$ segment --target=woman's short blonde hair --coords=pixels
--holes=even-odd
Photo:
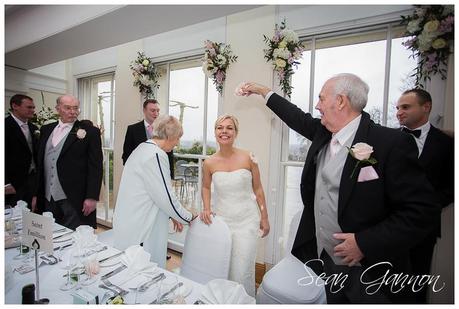
[[[161,115],[154,120],[153,127],[153,132],[152,137],[163,140],[178,138],[183,135],[183,129],[181,124],[178,119],[173,116],[165,115]]]
[[[232,122],[233,122],[236,134],[238,134],[239,130],[239,125],[238,121],[236,117],[232,115],[227,114],[218,117],[215,123],[214,129],[216,130],[219,124],[225,120],[228,119],[232,120]]]

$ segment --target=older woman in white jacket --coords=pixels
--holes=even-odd
[[[172,189],[168,157],[166,153],[175,147],[183,133],[182,126],[175,117],[165,115],[157,118],[153,125],[153,138],[141,144],[134,150],[125,164],[119,188],[113,221],[114,237],[114,246],[122,251],[132,245],[137,245],[143,243],[144,249],[151,254],[151,260],[161,267],[165,267],[167,250],[168,222],[170,217],[182,224],[189,224],[196,216],[186,209],[182,207]]]

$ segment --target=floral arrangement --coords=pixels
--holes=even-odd
[[[40,128],[41,126],[58,120],[59,119],[59,115],[53,112],[55,111],[48,106],[42,105],[42,107],[39,112],[34,114],[33,118],[30,121],[38,127]],[[39,132],[34,132],[35,135],[39,135]]]
[[[274,36],[270,39],[267,36],[263,35],[265,41],[268,45],[269,48],[264,50],[265,56],[267,63],[271,61],[278,76],[279,80],[279,84],[286,95],[290,96],[293,88],[290,83],[290,77],[294,74],[293,66],[297,67],[299,63],[298,60],[302,58],[302,53],[304,48],[300,42],[298,36],[294,31],[286,28],[285,20],[282,21],[280,26],[276,23]]]
[[[161,76],[159,72],[157,72],[151,58],[147,57],[143,52],[138,52],[138,56],[136,60],[132,62],[130,66],[132,73],[134,77],[134,81],[133,85],[139,87],[139,91],[146,99],[153,98],[154,95],[153,90],[159,88],[159,85],[157,79]]]
[[[230,45],[226,45],[222,43],[218,43],[207,40],[205,42],[205,52],[203,60],[202,58],[203,63],[202,67],[203,71],[208,78],[212,78],[214,84],[217,90],[221,96],[223,89],[223,85],[226,78],[226,71],[231,63],[236,62],[237,56],[233,54],[231,50]]]
[[[452,53],[454,44],[454,5],[416,5],[413,15],[407,16],[402,16],[402,24],[406,26],[406,34],[411,37],[402,44],[413,52],[412,57],[417,57],[420,61],[412,76],[416,77],[416,85],[421,86],[421,81],[430,80],[430,76],[439,73],[444,80],[446,77],[446,71],[445,67],[449,54]]]

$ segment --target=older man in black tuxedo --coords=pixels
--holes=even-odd
[[[369,86],[354,74],[339,74],[326,81],[321,90],[316,108],[321,112],[321,119],[314,118],[266,87],[251,82],[242,87],[244,94],[259,93],[267,100],[267,106],[291,128],[312,141],[305,163],[301,179],[301,194],[304,205],[303,213],[292,249],[292,254],[304,263],[308,263],[318,275],[323,272],[328,276],[347,276],[342,287],[327,285],[327,303],[396,303],[414,302],[410,283],[403,287],[398,283],[392,286],[383,279],[380,289],[367,290],[369,282],[381,278],[386,274],[406,274],[411,272],[409,249],[422,240],[431,230],[433,220],[440,210],[433,197],[433,191],[417,161],[415,144],[411,138],[398,130],[386,128],[375,124],[363,110],[366,105]],[[320,257],[322,263],[310,261]],[[401,289],[395,294],[394,289]]]
[[[140,144],[151,138],[152,134],[154,120],[159,116],[160,110],[159,102],[154,99],[146,99],[143,104],[143,109],[144,119],[134,124],[128,126],[126,133],[124,142],[123,147],[123,153],[122,155],[123,165],[125,164],[133,150]],[[174,179],[173,151],[167,152],[167,154],[169,159],[171,178]]]
[[[435,189],[436,197],[443,208],[454,202],[454,142],[453,138],[444,133],[429,122],[429,117],[432,107],[432,99],[430,94],[426,91],[422,89],[412,89],[404,92],[397,102],[397,117],[402,128],[402,131],[409,133],[417,144],[419,161],[424,169],[428,179]],[[424,240],[411,250],[411,255],[414,273],[430,274],[430,269],[434,247],[441,230],[440,217],[438,217],[437,228],[431,233]],[[416,298],[418,303],[427,303],[426,299],[427,289],[423,289],[422,292],[417,293]]]
[[[36,205],[39,212],[46,211],[52,211],[57,222],[69,228],[74,229],[80,225],[89,225],[96,228],[96,205],[99,198],[103,171],[103,158],[101,144],[100,130],[92,125],[78,121],[77,118],[80,112],[79,100],[71,95],[62,95],[57,100],[56,109],[60,117],[59,121],[43,126],[41,130],[38,154],[38,184]]]
[[[32,98],[21,94],[17,94],[10,98],[10,106],[11,110],[10,115],[5,118],[5,204],[14,206],[18,200],[24,200],[30,209],[36,181],[36,157],[38,137],[38,127],[30,122],[34,115],[35,110],[35,106]]]

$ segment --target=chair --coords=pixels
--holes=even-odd
[[[198,169],[198,165],[194,166],[196,167],[186,167],[184,172],[185,180],[185,187],[187,196],[188,196],[188,192],[192,192],[193,196],[192,195],[192,199],[194,202],[196,193],[198,190],[198,177],[196,172]],[[188,191],[191,190],[193,191]]]
[[[290,253],[302,214],[300,210],[293,218],[291,222],[288,240],[285,249],[285,257],[265,274],[261,284],[258,289],[256,297],[257,304],[326,304],[326,294],[323,283],[323,279],[317,278],[318,285],[315,284],[316,278],[313,284],[302,286],[298,284],[297,280],[309,275],[305,268],[305,265]],[[313,270],[309,268],[308,270],[310,274],[314,274]]]
[[[114,236],[113,229],[111,229],[97,234],[97,237],[98,241],[106,244],[112,247],[113,247],[114,241]]]
[[[231,233],[225,222],[220,217],[216,216],[212,218],[212,224],[207,225],[198,219],[194,221],[188,231],[186,236],[181,268],[180,273],[183,276],[200,283],[205,284],[211,280],[216,279],[228,279],[231,255]]]
[[[185,167],[181,165],[185,164],[189,163],[188,162],[184,160],[177,160],[175,164],[175,167],[174,180],[180,183],[180,198],[184,197],[183,196],[184,185],[185,179]]]

